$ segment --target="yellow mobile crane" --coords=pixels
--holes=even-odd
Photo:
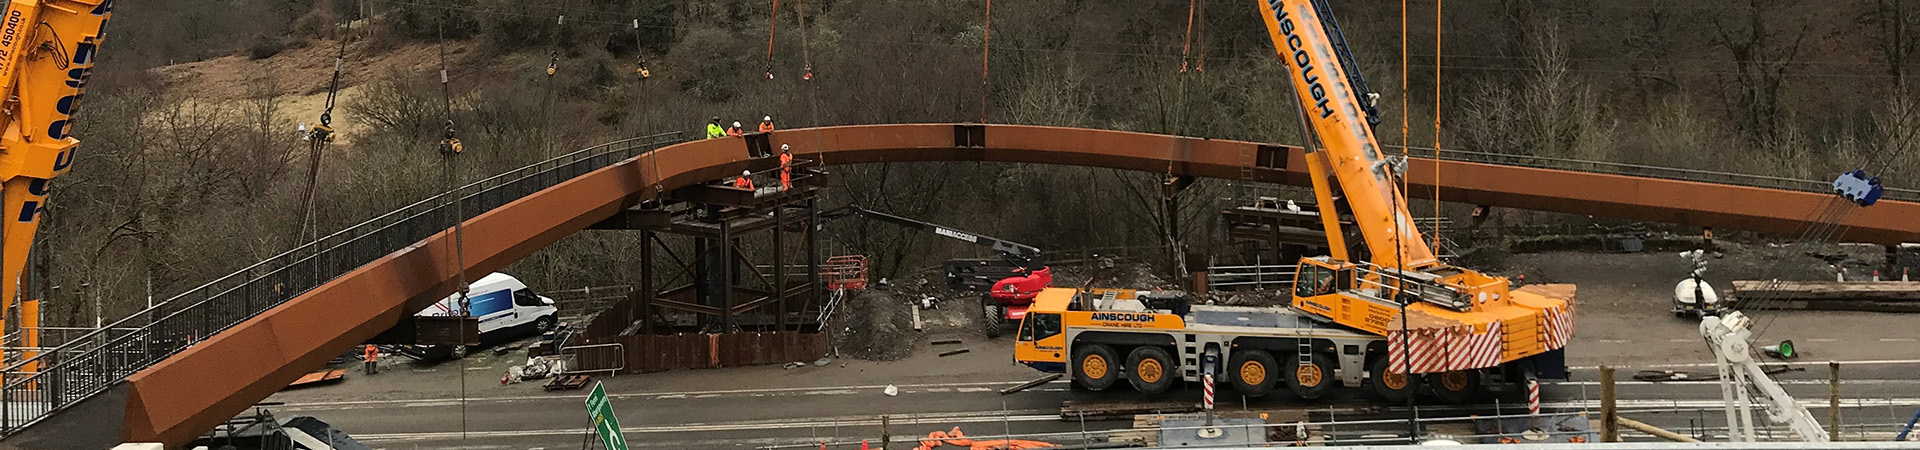
[[[1466,403],[1484,389],[1527,384],[1537,376],[1560,378],[1566,375],[1563,349],[1571,335],[1573,285],[1534,285],[1511,290],[1507,279],[1442,263],[1415,228],[1394,163],[1382,153],[1371,129],[1373,120],[1362,78],[1347,69],[1352,63],[1324,0],[1263,0],[1259,3],[1278,53],[1287,62],[1304,120],[1312,125],[1307,159],[1331,255],[1300,260],[1289,307],[1240,307],[1192,305],[1182,293],[1111,290],[1046,289],[1039,294],[1024,320],[1015,343],[1015,360],[1043,371],[1069,373],[1077,386],[1100,391],[1124,379],[1137,390],[1154,395],[1170,390],[1172,381],[1196,381],[1219,373],[1230,388],[1249,396],[1264,395],[1282,384],[1302,398],[1319,398],[1335,385],[1367,387],[1384,400],[1401,402],[1415,394],[1421,379],[1430,379],[1437,398]],[[1363,241],[1349,255],[1340,216],[1349,214]]]
[[[114,0],[10,0],[0,21],[0,90],[6,94],[0,114],[0,203],[4,208],[5,223],[0,226],[0,335],[6,334],[4,315],[12,313],[39,221],[53,179],[69,170],[75,160],[79,141],[71,136],[72,118],[84,93]],[[36,346],[37,306],[33,298],[20,304],[20,326],[27,329],[25,347]]]
[[[1346,326],[1388,337],[1395,372],[1430,373],[1486,369],[1563,348],[1571,336],[1573,285],[1540,285],[1511,290],[1508,279],[1442,263],[1416,229],[1399,184],[1401,166],[1381,152],[1368,119],[1372,114],[1362,78],[1350,68],[1352,59],[1324,0],[1263,0],[1258,3],[1278,55],[1288,64],[1292,85],[1317,148],[1309,144],[1307,158],[1332,256],[1304,259],[1298,266],[1292,304],[1297,309]],[[1349,258],[1339,219],[1344,212],[1350,215],[1364,242],[1365,258]]]

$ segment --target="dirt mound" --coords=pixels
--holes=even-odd
[[[853,295],[836,315],[835,346],[841,356],[874,361],[891,361],[903,359],[911,355],[918,336],[912,329],[911,306],[906,299],[896,297],[892,292],[870,289],[851,293]]]

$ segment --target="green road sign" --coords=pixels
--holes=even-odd
[[[607,450],[628,450],[628,446],[621,431],[620,426],[607,395],[600,383],[598,381],[585,401],[586,408],[590,415],[595,430]]]

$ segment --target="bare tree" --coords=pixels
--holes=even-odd
[[[1730,116],[1734,116],[1750,143],[1765,144],[1775,140],[1782,124],[1783,114],[1781,106],[1782,88],[1791,66],[1800,52],[1811,25],[1802,20],[1792,20],[1782,31],[1775,25],[1773,16],[1780,15],[1792,3],[1780,0],[1748,0],[1745,5],[1723,8],[1711,21],[1715,32],[1713,41],[1727,51],[1735,65],[1735,81],[1726,84],[1733,93],[1721,92],[1732,109]]]

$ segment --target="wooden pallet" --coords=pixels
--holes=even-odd
[[[591,377],[587,375],[561,375],[553,378],[543,385],[543,390],[549,391],[562,390],[576,390],[584,388]]]

